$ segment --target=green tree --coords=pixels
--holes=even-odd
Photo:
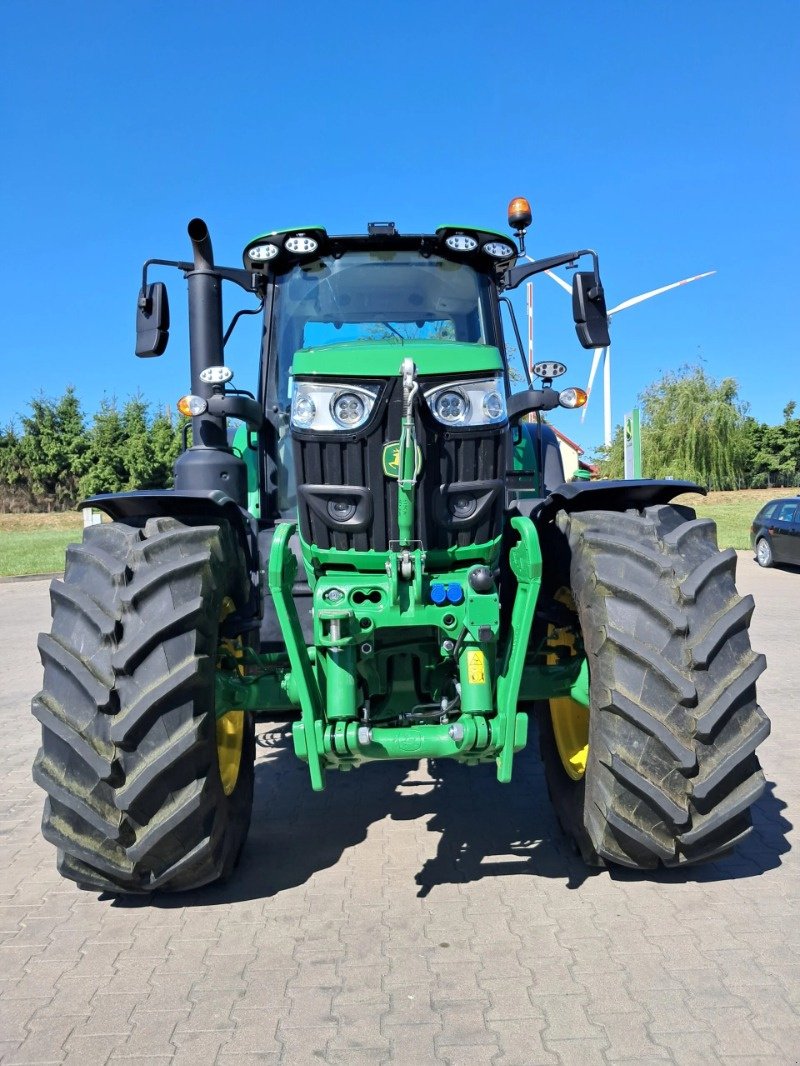
[[[29,480],[30,490],[39,506],[62,509],[73,506],[77,499],[79,474],[88,446],[88,439],[84,416],[73,387],[69,385],[61,399],[52,400],[41,395],[30,402],[31,413],[22,418],[23,431],[19,447]]]
[[[642,465],[644,477],[693,480],[712,489],[733,489],[744,486],[747,477],[748,459],[746,408],[737,402],[738,384],[732,377],[715,382],[700,366],[686,366],[675,372],[669,372],[644,390],[640,397],[642,432]],[[603,474],[610,477],[623,477],[623,453],[622,428],[618,427],[610,448],[605,451],[600,463]]]
[[[747,422],[748,465],[748,483],[753,488],[790,487],[800,485],[800,419],[793,418],[797,406],[794,401],[789,401],[783,411],[783,424],[772,426],[751,419]]]
[[[84,457],[80,482],[81,495],[86,496],[98,493],[122,491],[126,487],[127,481],[125,426],[115,398],[103,400],[99,411],[95,414],[89,436],[88,447]]]
[[[150,434],[153,450],[154,467],[151,484],[141,487],[170,487],[173,483],[173,467],[181,449],[184,419],[173,419],[168,407],[164,412],[155,416],[150,427]]]
[[[30,491],[27,469],[21,448],[21,440],[13,424],[9,424],[0,431],[0,511],[9,511],[20,508],[28,509],[33,501]]]

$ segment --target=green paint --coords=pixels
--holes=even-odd
[[[295,353],[292,371],[296,378],[321,376],[338,378],[363,377],[397,377],[403,359],[409,357],[413,359],[419,375],[449,374],[454,377],[482,371],[492,374],[502,371],[503,364],[499,349],[489,345],[449,341],[409,340],[402,344],[394,341],[381,341],[345,342],[302,349]]]
[[[638,408],[634,408],[632,412],[624,415],[624,434],[623,438],[624,460],[624,475],[626,479],[640,479],[642,466],[641,461],[641,441],[640,412]]]
[[[248,242],[247,247],[260,242],[265,241],[272,237],[280,236],[288,234],[296,234],[321,233],[327,237],[327,232],[323,226],[317,224],[306,226],[297,226],[265,232],[256,236]]]
[[[518,586],[512,609],[510,629],[506,639],[505,660],[497,682],[497,712],[505,718],[505,734],[498,762],[498,781],[506,783],[511,779],[515,734],[515,715],[533,618],[542,580],[542,558],[538,535],[530,518],[517,516],[511,519],[511,527],[519,536],[519,541],[509,552],[509,563],[517,579]]]
[[[289,541],[296,528],[294,523],[288,522],[277,527],[270,553],[268,567],[268,583],[285,643],[301,706],[301,725],[304,732],[307,758],[313,790],[318,791],[324,788],[323,764],[316,744],[315,723],[322,719],[322,700],[317,677],[303,639],[299,620],[292,592],[297,563],[294,554],[289,546]]]
[[[235,432],[232,447],[234,453],[242,458],[245,462],[247,477],[247,510],[258,519],[261,514],[261,502],[259,466],[258,436],[245,425],[240,425]]]
[[[301,551],[312,586],[317,573],[330,568],[343,568],[363,574],[386,571],[387,565],[392,566],[393,553],[370,550],[362,551],[323,549],[307,543],[300,537]],[[479,544],[452,547],[447,549],[429,549],[424,552],[426,569],[431,573],[446,571],[471,563],[495,564],[499,558],[502,538],[498,538]]]

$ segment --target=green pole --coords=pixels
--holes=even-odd
[[[639,408],[634,408],[632,412],[625,415],[624,420],[624,478],[629,479],[642,479],[641,448],[640,413]]]

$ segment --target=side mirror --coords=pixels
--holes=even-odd
[[[141,290],[138,298],[136,322],[136,345],[135,354],[140,357],[152,357],[162,355],[167,346],[169,333],[169,305],[166,285],[162,282],[156,282]]]
[[[610,345],[607,309],[603,289],[594,271],[576,272],[573,278],[572,298],[573,316],[579,341],[584,349],[604,348]]]

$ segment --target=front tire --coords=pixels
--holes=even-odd
[[[252,802],[255,748],[252,715],[244,714],[233,742],[239,747],[238,772],[221,769],[215,706],[215,677],[222,616],[233,606],[243,606],[249,593],[249,577],[241,548],[230,526],[189,526],[170,518],[155,518],[141,528],[115,522],[85,529],[83,544],[69,547],[64,580],[52,583],[52,633],[41,635],[39,645],[44,668],[43,690],[33,699],[32,711],[42,725],[42,745],[33,768],[33,778],[46,792],[42,835],[58,848],[58,871],[87,889],[120,893],[190,890],[229,875],[247,836]]]
[[[767,539],[762,537],[757,542],[755,552],[757,562],[761,567],[768,568],[774,566],[774,557],[771,545]]]
[[[769,732],[769,721],[756,702],[755,681],[766,666],[764,656],[751,652],[747,630],[753,607],[752,597],[739,598],[734,585],[735,551],[717,551],[714,524],[681,507],[663,505],[622,514],[598,511],[558,515],[557,522],[570,555],[570,581],[590,672],[589,751],[583,780],[569,781],[554,746],[552,724],[540,714],[540,731],[549,789],[562,825],[590,862],[610,862],[641,869],[684,864],[715,858],[728,851],[750,831],[749,810],[766,784],[755,751]]]

